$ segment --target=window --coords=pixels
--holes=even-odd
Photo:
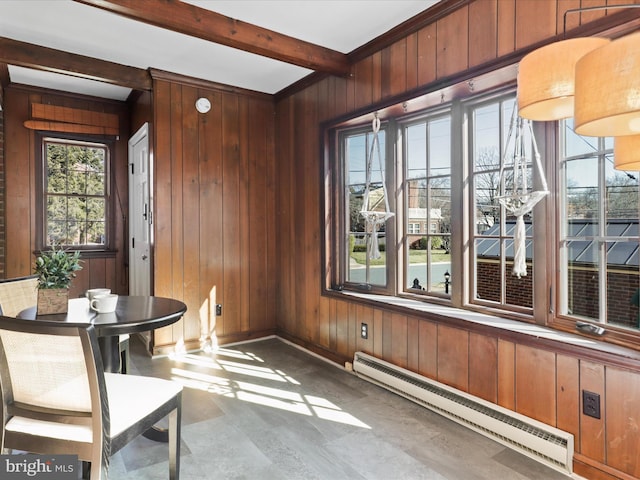
[[[107,144],[87,142],[50,137],[42,137],[43,162],[42,217],[42,227],[41,248],[57,245],[75,249],[104,250],[109,244],[109,173],[110,149]]]
[[[386,109],[383,156],[384,171],[373,172],[371,188],[378,188],[386,181],[395,215],[378,234],[382,257],[369,260],[364,253],[368,235],[359,216],[364,188],[364,164],[371,139],[370,114],[329,128],[327,138],[338,139],[327,165],[331,170],[326,189],[332,229],[327,232],[328,253],[341,252],[326,259],[327,286],[366,291],[477,310],[574,332],[578,321],[605,326],[607,334],[602,340],[637,347],[640,343],[640,173],[616,171],[613,167],[613,138],[582,137],[573,132],[572,120],[534,124],[535,140],[527,127],[516,135],[513,130],[516,97],[515,88],[488,89],[442,102],[443,95],[426,96]],[[526,180],[526,192],[537,191],[544,173],[551,192],[532,211],[523,215],[526,275],[513,275],[517,216],[500,202],[514,182],[513,163],[518,154],[525,157],[528,164],[519,178]],[[542,155],[543,173],[535,167],[535,144]]]
[[[412,294],[416,290],[427,293],[449,294],[448,282],[445,286],[445,274],[450,274],[451,190],[451,115],[447,113],[437,114],[403,125],[401,135],[404,140],[403,155],[406,167],[404,178],[405,191],[404,214],[408,222],[405,234],[406,270],[405,286]],[[417,221],[428,226],[423,235],[416,235],[411,227]]]
[[[515,106],[515,98],[512,94],[470,106],[468,115],[471,141],[470,149],[472,164],[471,183],[473,187],[472,204],[472,239],[474,267],[474,285],[472,302],[531,309],[533,305],[532,232],[532,214],[527,214],[524,218],[525,225],[527,274],[519,277],[512,275],[514,252],[514,232],[517,218],[505,210],[498,200],[499,195],[511,186],[508,181],[513,179],[513,155],[511,151],[516,139],[511,120]],[[530,162],[532,158],[531,137],[523,139],[526,156]],[[530,171],[527,185],[532,185]],[[505,166],[501,178],[501,166]]]
[[[387,236],[389,225],[393,225],[393,219],[389,220],[377,230],[368,228],[361,212],[367,187],[367,176],[366,165],[369,160],[371,167],[368,189],[369,195],[369,209],[385,211],[384,190],[389,186],[386,145],[386,131],[383,127],[378,133],[378,145],[374,145],[374,136],[370,128],[345,131],[339,137],[343,170],[345,212],[349,212],[344,217],[343,254],[346,276],[339,282],[354,285],[358,288],[384,290],[389,284],[389,264],[394,254],[388,251],[387,245],[393,245],[393,237]],[[383,180],[386,184],[383,189]]]
[[[588,320],[628,328],[638,328],[639,286],[639,257],[638,247],[640,240],[638,221],[639,217],[638,174],[613,170],[613,138],[580,137],[573,130],[573,121],[560,122],[561,162],[562,218],[560,239],[561,277],[560,305],[562,314],[581,320]]]

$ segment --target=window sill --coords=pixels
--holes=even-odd
[[[640,369],[640,352],[630,348],[612,344],[594,337],[557,330],[551,328],[504,318],[479,312],[406,298],[349,291],[337,291],[332,290],[324,292],[329,296],[338,299],[354,301],[374,307],[392,310],[403,314],[417,316],[436,323],[440,323],[478,333],[493,336],[499,339],[511,341],[564,354],[624,368]]]

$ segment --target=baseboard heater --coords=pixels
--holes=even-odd
[[[571,475],[574,446],[573,435],[484,400],[361,352],[355,352],[353,368],[358,376],[428,408],[442,415],[565,474]]]

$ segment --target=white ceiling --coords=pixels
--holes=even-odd
[[[273,94],[308,75],[311,70],[156,27],[69,0],[0,0],[0,37],[3,37],[143,69],[152,68],[257,91]],[[440,0],[183,0],[190,3],[242,21],[344,53],[349,53],[406,20],[434,5]],[[129,95],[130,89],[84,79],[9,65],[11,82],[123,100]]]

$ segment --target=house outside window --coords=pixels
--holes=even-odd
[[[419,219],[421,223],[428,226],[422,235],[415,237],[408,223],[405,235],[406,270],[405,289],[413,293],[416,289],[427,294],[445,294],[445,273],[451,271],[450,249],[451,221],[451,116],[448,111],[443,113],[434,113],[425,118],[402,125],[401,138],[404,138],[403,153],[405,168],[403,182],[405,186],[404,207],[405,215],[410,222]]]
[[[107,143],[88,142],[48,136],[42,138],[42,214],[41,248],[45,249],[54,245],[77,250],[104,250],[108,248],[110,231],[109,225],[110,147]]]

